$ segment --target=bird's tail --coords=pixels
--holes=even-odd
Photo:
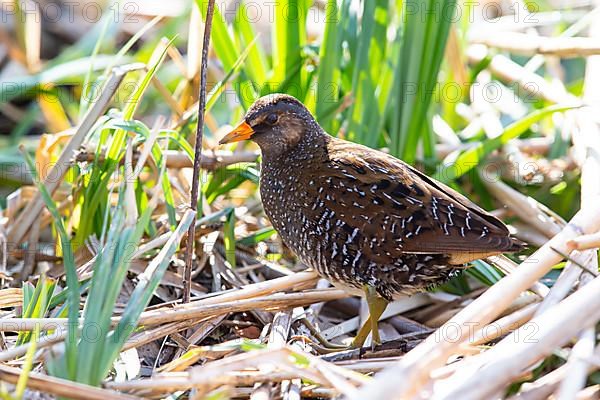
[[[527,248],[527,243],[513,237],[510,238],[511,242],[505,252],[518,252]]]

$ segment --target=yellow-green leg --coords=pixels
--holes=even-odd
[[[366,300],[369,308],[369,318],[365,322],[358,332],[352,343],[351,347],[358,348],[363,346],[369,334],[372,333],[372,342],[373,346],[381,343],[378,327],[378,323],[379,319],[385,310],[388,304],[388,301],[378,295],[374,288],[370,287],[365,287]]]

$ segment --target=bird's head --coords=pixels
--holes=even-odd
[[[308,132],[320,130],[313,117],[303,104],[294,97],[284,94],[271,94],[259,98],[248,110],[242,122],[233,130],[220,140],[220,144],[230,143],[250,139],[257,143],[260,147],[264,156],[275,156],[285,153],[298,145]]]

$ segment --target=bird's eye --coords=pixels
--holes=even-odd
[[[278,115],[275,113],[271,113],[265,119],[268,124],[273,125],[278,121]]]

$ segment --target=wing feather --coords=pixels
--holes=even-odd
[[[510,236],[508,229],[501,221],[449,187],[429,177],[407,164],[385,153],[376,151],[366,147],[334,139],[328,146],[329,162],[334,173],[328,178],[330,187],[346,185],[345,195],[340,199],[323,198],[327,206],[337,210],[339,218],[352,229],[357,228],[384,242],[395,241],[398,253],[448,254],[461,260],[476,259],[486,255],[519,250],[523,244]],[[348,207],[360,208],[358,214],[347,212]],[[396,256],[387,250],[391,257]],[[386,249],[392,248],[388,243]]]

